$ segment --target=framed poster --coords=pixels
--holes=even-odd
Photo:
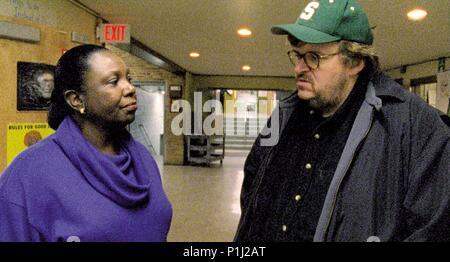
[[[54,74],[55,66],[46,64],[23,62],[17,62],[17,110],[21,111],[28,110],[47,110],[50,103],[51,92],[53,91],[54,83]]]

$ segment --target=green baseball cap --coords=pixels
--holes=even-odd
[[[297,20],[294,24],[285,24],[273,26],[271,30],[273,34],[280,35],[284,35],[289,34],[301,41],[314,44],[334,42],[341,40],[347,40],[369,45],[373,44],[373,35],[367,17],[362,8],[355,0],[317,0],[309,3],[302,12]]]

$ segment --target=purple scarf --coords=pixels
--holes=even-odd
[[[121,150],[118,156],[107,156],[100,151],[85,138],[79,128],[71,117],[68,115],[60,125],[55,134],[54,140],[61,148],[67,157],[86,180],[96,191],[123,207],[132,207],[144,204],[149,201],[150,173],[156,170],[148,170],[152,167],[144,162],[136,143],[137,143],[125,129],[124,134],[120,139]]]

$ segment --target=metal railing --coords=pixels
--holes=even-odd
[[[142,135],[144,138],[146,145],[150,148],[152,156],[153,155],[157,155],[157,154],[153,146],[146,130],[143,124],[139,124],[139,129],[142,134]]]

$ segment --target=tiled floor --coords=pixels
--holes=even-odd
[[[236,230],[240,215],[240,208],[239,199],[243,176],[243,168],[245,157],[225,157],[222,168],[218,165],[212,165],[211,168],[204,167],[182,166],[160,166],[165,190],[173,207],[173,218],[171,227],[168,238],[169,242],[227,242],[232,241]],[[157,163],[161,163],[160,158]]]

